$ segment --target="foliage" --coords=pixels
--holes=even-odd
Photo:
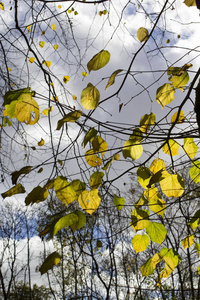
[[[127,217],[132,231],[132,245],[136,252],[147,251],[154,243],[161,246],[160,250],[147,258],[141,267],[141,275],[146,276],[158,272],[158,285],[181,265],[181,254],[172,246],[164,246],[170,235],[167,221],[167,217],[177,204],[186,199],[190,192],[183,175],[185,170],[188,171],[190,183],[196,184],[194,190],[198,188],[200,172],[199,165],[198,127],[195,123],[193,114],[195,93],[196,97],[195,111],[198,117],[199,89],[195,89],[200,72],[196,60],[196,44],[190,47],[184,43],[187,39],[175,36],[168,21],[171,10],[178,14],[175,7],[167,1],[158,3],[153,14],[147,4],[136,5],[129,1],[124,5],[121,0],[117,5],[123,6],[119,15],[112,1],[74,1],[73,5],[67,1],[58,6],[56,2],[36,1],[30,8],[27,0],[7,4],[0,2],[2,24],[0,45],[3,54],[1,58],[2,67],[0,77],[2,106],[1,145],[2,154],[1,163],[2,181],[5,185],[5,190],[1,193],[3,198],[26,193],[25,205],[42,205],[52,193],[66,206],[63,214],[55,213],[39,234],[43,237],[49,234],[52,238],[67,228],[75,233],[89,225],[94,216],[99,215],[108,193],[112,199],[113,211],[118,214],[125,209],[127,201],[123,196],[122,181],[126,186],[129,174],[137,174],[137,180],[143,191],[142,196],[134,201]],[[179,242],[186,250],[198,244],[199,208],[193,212],[189,211],[186,224],[188,234]],[[119,49],[113,49],[113,40],[118,43],[121,35],[125,39],[126,33],[134,43],[135,50],[126,49],[122,51],[128,62],[116,60],[115,51],[120,55]],[[60,254],[55,251],[46,258],[39,271],[44,274],[60,262]],[[132,39],[130,11],[144,16]],[[141,61],[145,71],[138,67],[137,60],[142,54],[142,50],[146,52],[149,68]],[[176,1],[178,6],[188,11],[193,9],[194,1],[185,1],[185,5]],[[112,25],[104,37],[104,24]],[[88,27],[87,15],[94,18]],[[170,63],[167,50],[171,51]],[[179,48],[178,59],[175,52]],[[145,26],[145,17],[149,20]],[[170,45],[165,48],[164,42]],[[118,25],[114,24],[117,17]],[[159,63],[154,57],[159,57]],[[99,242],[97,248],[102,248]],[[199,254],[197,245],[195,251]],[[84,29],[83,22],[87,23]]]

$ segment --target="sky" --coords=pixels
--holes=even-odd
[[[169,2],[168,7],[158,23],[155,31],[141,51],[136,56],[129,75],[119,94],[112,97],[121,84],[132,59],[142,45],[137,38],[137,29],[144,26],[150,32],[154,25],[157,15],[161,9],[164,1],[147,1],[139,3],[118,0],[99,5],[71,4],[73,2],[50,4],[39,13],[42,3],[37,5],[34,15],[39,24],[28,32],[26,26],[32,23],[32,16],[29,10],[29,2],[20,1],[19,10],[19,23],[31,46],[37,55],[40,62],[44,60],[52,62],[50,68],[44,67],[52,77],[55,89],[60,103],[64,108],[66,114],[74,107],[81,110],[87,115],[80,102],[80,96],[82,91],[90,82],[100,90],[102,104],[92,113],[93,120],[87,122],[88,127],[93,126],[104,131],[109,150],[106,154],[107,158],[116,153],[128,138],[144,114],[155,113],[157,123],[174,106],[179,106],[186,94],[177,90],[175,99],[169,106],[162,109],[156,100],[156,90],[169,80],[165,70],[170,66],[176,66],[181,67],[190,63],[194,66],[189,70],[190,81],[199,67],[199,27],[200,19],[199,12],[196,7],[189,8],[181,1]],[[14,135],[13,128],[6,126],[4,134],[4,140],[9,146],[9,136],[16,137],[17,143],[13,145],[12,157],[5,158],[9,172],[19,169],[25,165],[39,165],[34,174],[22,179],[27,188],[27,194],[36,185],[44,185],[45,181],[51,174],[55,175],[52,165],[53,159],[48,160],[52,155],[49,145],[52,140],[56,149],[60,142],[59,152],[69,145],[69,136],[73,141],[79,133],[79,127],[75,124],[69,124],[68,129],[68,135],[56,130],[57,122],[62,117],[58,107],[51,101],[51,105],[55,107],[51,114],[52,137],[49,131],[48,117],[41,114],[39,123],[33,126],[24,125],[24,131],[28,130],[28,134]],[[49,106],[49,90],[37,62],[30,64],[28,59],[35,56],[27,48],[26,42],[20,33],[15,30],[10,31],[14,26],[14,1],[9,5],[5,3],[5,10],[0,11],[1,22],[0,33],[6,50],[6,54],[9,58],[7,63],[13,80],[18,88],[30,86],[32,90],[36,91],[36,99],[40,106],[40,112]],[[111,180],[118,178],[113,187],[118,193],[124,189],[124,183],[129,184],[129,174],[121,175],[128,169],[144,161],[157,146],[153,143],[146,147],[144,152],[138,161],[124,160],[120,151],[120,162],[115,161],[108,175]],[[60,173],[72,179],[79,178],[79,167],[75,164],[73,149],[59,153],[58,159],[66,160],[66,165],[57,167]],[[93,71],[85,77],[81,73],[87,71],[87,64],[92,57],[103,49],[109,51],[111,55],[109,63],[99,71]],[[103,125],[120,125],[125,129],[118,135],[114,136],[112,132],[103,128]],[[105,91],[105,87],[111,74],[117,69],[124,69],[116,78],[115,83]],[[93,172],[86,167],[84,159],[78,159],[82,169],[81,178],[85,178]],[[0,189],[2,193],[12,186],[10,176],[6,176],[6,180]],[[183,109],[185,114],[193,111],[193,104],[188,100]],[[12,201],[23,204],[26,194],[19,197],[12,197]],[[16,54],[9,44],[11,40],[22,52]],[[49,19],[51,13],[49,8],[59,14],[56,20]],[[36,173],[43,161],[47,162],[42,173]],[[25,150],[26,157],[20,147],[27,140],[28,144]],[[44,147],[38,147],[38,143],[42,137],[45,141]],[[70,76],[70,80],[64,85],[62,76]],[[160,155],[165,161],[169,161],[168,156],[161,151]],[[76,150],[76,154],[84,155],[84,149],[80,148]],[[84,137],[83,131],[78,139],[79,147]],[[46,41],[43,49],[38,46],[40,41]],[[99,11],[108,10],[106,15],[99,15]],[[73,7],[74,11],[70,13],[62,12]],[[56,23],[56,30],[51,30],[52,23]],[[32,242],[38,244],[38,238],[34,237]],[[2,95],[6,92],[6,87],[2,87]],[[72,95],[77,95],[77,101],[73,100]],[[23,132],[23,127],[14,126]],[[52,45],[59,45],[56,51]],[[167,119],[170,121],[172,114],[171,112]],[[58,23],[58,19],[62,25],[63,31]],[[123,104],[120,113],[118,107]],[[101,126],[94,122],[101,121]],[[44,35],[40,35],[42,31],[46,31]],[[28,146],[36,147],[36,151]],[[81,117],[80,122],[85,121]],[[107,97],[111,98],[104,101]]]

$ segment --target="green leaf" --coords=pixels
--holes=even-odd
[[[152,176],[152,175],[148,168],[146,167],[144,167],[140,166],[139,168],[138,166],[137,173],[137,177],[138,181],[142,187],[146,189],[149,183]]]
[[[153,274],[154,270],[155,270],[153,266],[152,259],[153,258],[149,258],[142,266],[141,268],[141,272],[143,276],[148,276],[152,274]]]
[[[190,169],[190,176],[192,180],[196,183],[200,183],[200,161],[197,160],[191,164],[193,165]]]
[[[134,143],[130,138],[129,140],[125,142],[122,150],[122,153],[125,159],[128,157],[132,158],[132,160],[136,160],[140,158],[143,152],[143,148],[142,145]]]
[[[75,122],[81,117],[82,111],[78,110],[77,111],[73,111],[69,113],[66,115],[65,116],[65,117],[58,121],[56,130],[60,130],[60,128],[65,124],[63,123],[69,122],[73,122],[71,123]]]
[[[182,246],[185,248],[183,249],[188,248],[193,244],[194,240],[194,235],[189,235],[181,241],[182,245]]]
[[[87,144],[90,140],[96,136],[98,131],[95,129],[94,128],[90,128],[86,135],[85,135],[84,139],[82,143],[82,147],[85,148]]]
[[[110,58],[110,53],[108,51],[104,50],[101,51],[95,55],[93,57],[88,63],[87,66],[89,73],[93,70],[94,71],[98,70],[102,68],[109,62]]]
[[[97,88],[90,83],[88,83],[87,87],[84,89],[83,90],[81,94],[81,103],[84,108],[84,109],[89,110],[95,109],[98,105],[100,98],[100,93]]]
[[[60,261],[61,258],[59,254],[55,251],[56,252],[51,253],[45,260],[42,265],[39,269],[39,270],[42,276],[44,274],[49,270],[52,269],[54,265],[57,265]]]
[[[151,241],[156,243],[161,244],[165,238],[167,234],[167,231],[164,225],[160,223],[154,222],[149,222],[148,227],[147,225],[146,231],[149,236],[151,240]]]
[[[155,123],[156,117],[154,113],[150,113],[152,114],[147,115],[149,114],[146,114],[141,118],[140,123],[140,130],[145,133],[149,133],[148,132],[151,126],[153,126]]]
[[[92,214],[96,211],[100,204],[101,200],[99,193],[97,189],[93,189],[92,191],[88,191],[86,190],[82,192],[79,196],[78,200],[79,204],[84,210],[90,214]]]
[[[135,253],[141,252],[147,249],[147,248],[149,244],[149,238],[146,234],[142,235],[138,234],[134,236],[131,242],[135,251],[137,252]]]
[[[54,183],[54,187],[56,194],[56,195],[59,199],[61,201],[66,204],[67,207],[68,205],[68,204],[78,199],[77,198],[76,192],[73,187],[74,186],[71,186],[67,179],[68,178],[66,178],[62,176],[58,176],[55,180]]]
[[[100,187],[102,183],[102,179],[104,175],[104,172],[101,172],[97,171],[95,172],[90,176],[89,183],[93,190],[94,189],[95,189],[99,187],[99,185]]]
[[[25,204],[27,205],[31,204],[38,203],[45,200],[48,196],[49,194],[48,190],[44,187],[43,188],[39,186],[38,186],[32,190],[26,197],[25,200]]]
[[[183,91],[184,86],[188,83],[189,79],[189,76],[187,71],[184,72],[180,75],[173,75],[169,77],[169,79],[172,83],[172,85],[176,88],[178,88]],[[178,68],[177,72],[180,72],[181,70],[181,68]],[[171,69],[170,67],[169,69]]]
[[[197,210],[192,218],[188,224],[191,228],[193,230],[199,226],[200,222],[200,210]]]
[[[12,178],[12,184],[16,184],[18,179],[20,175],[24,174],[28,174],[31,170],[32,167],[31,166],[27,166],[25,167],[24,167],[18,171],[16,171],[11,174]]]
[[[123,197],[119,197],[116,195],[115,194],[113,201],[114,204],[118,210],[121,210],[123,208],[125,203],[125,199]]]
[[[135,232],[143,229],[147,227],[149,223],[149,213],[148,215],[147,211],[138,209],[139,208],[137,208],[133,210],[131,216],[131,224],[135,231]]]
[[[193,138],[185,138],[184,140],[184,144],[183,149],[192,160],[195,156],[198,150],[198,147],[193,140]]]
[[[52,239],[53,237],[56,233],[62,229],[72,225],[75,223],[77,223],[79,218],[78,218],[77,214],[73,213],[69,213],[69,214],[62,217],[52,226],[51,227],[49,233],[50,231],[50,235]]]
[[[161,86],[161,87],[157,89],[156,95],[156,99],[159,104],[160,104],[162,108],[166,105],[170,103],[174,99],[175,95],[174,96],[175,92],[174,86],[173,88],[171,85],[172,84],[167,83]]]
[[[144,42],[144,41],[148,40],[149,36],[148,30],[146,28],[142,27],[140,27],[137,31],[137,37],[140,42]]]
[[[77,230],[81,228],[85,225],[86,221],[86,217],[84,213],[80,211],[75,211],[74,214],[76,214],[78,217],[78,221],[77,221],[70,225],[70,226],[74,233],[75,231],[76,230]]]
[[[109,87],[114,84],[116,75],[119,73],[123,71],[123,69],[119,69],[115,71],[114,71],[110,77],[107,84],[105,88],[105,90]]]
[[[156,187],[153,187],[144,191],[144,195],[148,198],[149,202],[149,208],[154,212],[159,215],[163,216],[165,211],[166,205],[165,201],[162,198]]]
[[[72,186],[73,188],[76,193],[76,199],[77,197],[76,201],[78,198],[78,197],[82,192],[83,191],[86,189],[86,184],[78,179],[73,180],[70,184],[71,188]]]
[[[20,184],[22,183],[20,183],[16,185],[7,191],[1,194],[2,198],[5,199],[6,197],[10,197],[16,194],[19,194],[27,192],[25,190],[25,188]]]
[[[200,258],[200,243],[199,245],[196,241],[195,243],[195,249],[196,249],[199,256]]]

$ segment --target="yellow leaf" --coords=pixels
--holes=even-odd
[[[29,33],[31,32],[31,26],[33,25],[28,25],[26,28]]]
[[[10,72],[11,70],[12,69],[8,67],[8,71]]]
[[[53,268],[53,266],[58,264],[59,263],[61,258],[59,254],[56,252],[54,252],[50,254],[44,261],[42,265],[39,269],[39,270],[41,274],[41,275],[45,274],[48,270]]]
[[[42,137],[41,139],[38,143],[38,146],[42,146],[46,143],[45,142]]]
[[[87,72],[82,72],[82,76],[87,77]]]
[[[181,110],[180,114],[177,121],[176,122],[176,123],[180,123],[180,124],[184,122],[185,121],[185,117],[183,111]],[[172,117],[171,120],[172,125],[175,121],[177,117],[178,113],[179,112],[175,112]]]
[[[63,82],[66,84],[70,79],[70,76],[64,76],[63,78]]]
[[[43,64],[49,68],[51,65],[51,61],[43,61]]]
[[[152,176],[152,175],[148,168],[146,167],[144,167],[140,166],[139,168],[138,166],[137,173],[137,177],[138,181],[142,187],[146,189],[149,183]]]
[[[169,138],[168,143],[165,144],[162,148],[163,152],[166,154],[167,154],[171,156],[172,154],[172,156],[180,154],[178,153],[179,147],[179,146],[177,142],[171,139],[170,140]]]
[[[73,100],[77,100],[77,99],[76,95],[71,96],[73,97]]]
[[[77,111],[73,111],[64,116],[61,120],[58,121],[56,130],[60,130],[60,128],[65,124],[63,123],[70,122],[74,123],[75,122],[81,117],[82,111],[78,110]]]
[[[66,178],[62,176],[58,176],[55,180],[54,183],[54,187],[56,194],[56,195],[60,201],[61,201],[67,206],[74,201],[77,200],[77,196],[76,192],[73,187],[68,181],[67,178]]]
[[[146,234],[142,235],[138,234],[134,236],[131,242],[135,251],[137,252],[135,253],[141,252],[147,249],[147,248],[149,244],[149,238]]]
[[[100,166],[102,163],[102,159],[96,155],[93,149],[89,150],[85,153],[85,158],[88,164],[93,167]]]
[[[182,178],[179,174],[170,174],[166,171],[163,171],[163,177],[165,174],[165,178],[160,181],[160,186],[163,193],[168,197],[181,197],[184,192],[184,182]]]
[[[102,68],[109,62],[110,58],[110,54],[107,50],[103,50],[101,51],[92,57],[92,59],[88,62],[87,66],[89,73],[93,70],[94,71],[98,70]]]
[[[22,183],[20,183],[16,185],[7,191],[1,194],[1,195],[4,200],[6,197],[10,197],[16,194],[24,193],[26,192],[24,188],[21,184]]]
[[[155,253],[153,257],[152,258],[152,264],[154,269],[155,269],[157,265],[161,260],[160,254],[159,253]]]
[[[53,111],[54,107],[52,106],[48,107],[50,108],[45,109],[42,111],[43,115],[47,116],[49,113],[49,112]]]
[[[2,2],[0,2],[0,9],[4,10],[4,3]]]
[[[196,6],[196,0],[185,0],[183,3],[189,7],[194,6]]]
[[[34,57],[30,57],[29,60],[30,63],[32,63],[36,60],[35,59]]]
[[[140,42],[144,42],[144,41],[148,40],[149,36],[148,30],[146,28],[142,27],[140,27],[137,32],[137,37]]]
[[[61,9],[62,7],[62,5],[58,5],[58,8]]]
[[[100,93],[97,88],[90,83],[89,82],[86,88],[82,90],[81,97],[81,103],[84,108],[84,109],[89,110],[95,109],[98,105],[100,98]]]
[[[76,11],[75,10],[74,15],[78,15],[78,12]]]
[[[185,138],[184,140],[184,144],[183,149],[192,160],[195,156],[198,150],[198,147],[193,140],[193,138]]]
[[[45,33],[45,31],[43,31],[42,30],[41,35],[44,35]]]
[[[188,248],[193,244],[194,240],[194,236],[192,235],[190,235],[188,236],[181,241],[182,245],[182,246],[185,248],[183,249]]]
[[[92,188],[93,189],[97,189],[100,185],[101,187],[102,181],[102,177],[103,179],[104,173],[102,172],[97,171],[95,172],[91,175],[89,179],[89,183]]]
[[[135,231],[135,232],[141,230],[145,228],[149,225],[149,213],[148,215],[147,211],[138,209],[139,208],[135,208],[132,212],[131,217],[131,224]]]
[[[37,103],[33,98],[29,97],[28,97],[21,101],[17,102],[16,105],[15,111],[17,119],[21,122],[23,122],[30,125],[33,125],[37,123],[39,119],[39,107]],[[33,112],[33,117],[32,115]]]
[[[107,149],[107,144],[105,140],[98,135],[96,136],[92,138],[91,138],[90,142],[91,141],[94,152],[100,152],[102,156],[102,158],[105,153]]]
[[[163,160],[159,158],[156,159],[151,163],[150,168],[149,168],[151,172],[155,174],[156,173],[161,170],[164,170],[165,168],[165,164]]]
[[[39,44],[40,48],[43,48],[45,44],[45,42],[44,41],[40,41]]]
[[[56,24],[55,23],[51,25],[51,28],[54,32],[56,29]]]
[[[159,104],[160,104],[162,108],[166,105],[168,104],[174,99],[175,95],[174,96],[175,92],[174,86],[173,88],[171,85],[171,84],[168,83],[164,84],[164,85],[157,89],[156,95],[156,99]]]
[[[92,214],[96,211],[100,204],[101,200],[99,193],[97,189],[93,189],[92,191],[88,191],[86,190],[81,193],[78,198],[79,205],[87,212],[90,214]]]
[[[111,75],[105,88],[105,90],[113,84],[114,84],[115,80],[117,74],[123,71],[123,69],[119,69],[117,70],[111,74]]]
[[[56,44],[54,46],[55,51],[56,50],[57,50],[59,46]]]
[[[140,158],[143,152],[143,148],[142,145],[134,143],[130,138],[129,140],[125,142],[122,150],[122,153],[125,159],[128,157],[132,158],[132,160],[136,160]]]
[[[199,276],[200,274],[200,265],[197,269]]]
[[[155,123],[156,117],[154,113],[150,113],[152,114],[147,115],[149,114],[146,114],[141,118],[140,123],[140,130],[145,133],[149,133],[148,132],[151,126],[153,126]]]

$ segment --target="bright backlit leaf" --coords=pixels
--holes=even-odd
[[[163,216],[165,211],[166,205],[165,201],[162,198],[156,187],[152,187],[144,191],[144,196],[148,198],[149,202],[149,208],[154,212],[159,215]]]
[[[39,44],[40,48],[43,48],[45,44],[45,42],[44,41],[40,41]]]
[[[152,173],[156,174],[158,171],[166,169],[165,168],[165,164],[163,160],[159,158],[158,158],[154,160],[153,161],[150,166],[150,168],[149,168]]]
[[[88,164],[92,167],[100,166],[102,163],[102,159],[96,154],[95,153],[93,149],[89,150],[85,153],[85,158]]]
[[[107,145],[108,146],[105,140],[98,135],[95,136],[95,137],[91,139],[91,141],[94,152],[100,152],[102,157],[103,157],[103,156],[105,153],[107,149]]]
[[[193,165],[190,169],[190,176],[192,180],[196,183],[200,183],[200,161],[197,160],[191,164]]]
[[[196,241],[195,243],[195,249],[196,249],[199,256],[200,256],[200,243],[199,245]]]
[[[149,238],[146,234],[142,235],[138,234],[134,236],[131,242],[135,251],[137,252],[135,253],[141,252],[147,249],[147,248],[149,244]]]
[[[189,76],[187,71],[184,72],[184,73],[178,76],[174,75],[170,77],[169,76],[169,80],[173,83],[171,84],[176,88],[178,88],[183,91],[184,86],[188,83],[189,79]]]
[[[96,136],[98,131],[96,129],[92,128],[90,128],[88,132],[86,134],[82,143],[82,147],[85,148],[87,144],[90,140]]]
[[[146,189],[150,181],[152,175],[148,168],[146,167],[144,167],[140,166],[139,168],[138,166],[137,173],[137,177],[138,181],[142,187]]]
[[[99,54],[94,55],[92,59],[88,62],[87,66],[89,73],[93,70],[94,71],[98,70],[102,68],[109,62],[110,58],[110,53],[108,51],[104,50],[103,50],[98,53]]]
[[[93,189],[92,191],[88,191],[86,190],[82,192],[79,196],[78,200],[79,204],[84,210],[90,214],[92,214],[96,211],[100,204],[101,200],[99,193],[97,189]]]
[[[62,229],[72,225],[74,223],[78,222],[78,216],[74,213],[70,213],[60,218],[56,223],[51,226],[50,231],[50,235],[53,239],[53,237],[56,233]]]
[[[123,71],[123,69],[117,69],[119,70],[114,71],[110,77],[107,84],[105,88],[105,90],[109,87],[114,84],[116,75]]]
[[[60,130],[61,128],[64,124],[65,123],[70,122],[74,123],[75,122],[81,117],[82,111],[78,110],[77,111],[73,111],[64,116],[64,118],[62,118],[62,119],[58,121],[56,130]]]
[[[7,191],[1,194],[2,198],[5,199],[6,197],[10,197],[16,194],[19,194],[27,192],[25,190],[25,188],[20,184],[22,183],[20,183],[16,185]]]
[[[36,60],[35,59],[34,57],[30,57],[29,60],[30,63],[32,63]]]
[[[152,242],[154,242],[160,244],[163,242],[167,234],[167,231],[164,225],[160,223],[154,222],[149,222],[148,226],[146,227],[146,231],[150,238]]]
[[[87,77],[87,72],[83,71],[85,72],[82,72],[82,76]]]
[[[148,202],[148,199],[147,201],[146,196],[145,198],[143,194],[142,194],[139,200],[134,204],[135,208],[139,208],[143,206],[144,204],[145,206]]]
[[[166,105],[168,105],[174,99],[175,95],[175,90],[173,86],[169,83],[167,83],[157,89],[156,95],[156,99],[159,104],[160,104],[162,108]]]
[[[151,126],[153,126],[155,123],[156,117],[154,113],[150,113],[152,114],[147,115],[149,114],[146,114],[141,118],[140,123],[140,130],[145,133],[149,133],[148,132]]]
[[[137,37],[140,42],[146,42],[144,41],[148,40],[149,37],[149,33],[147,29],[143,27],[140,27],[137,31]]]
[[[70,79],[70,76],[64,76],[63,78],[63,82],[66,84]]]
[[[53,106],[48,107],[50,108],[45,109],[42,111],[43,115],[47,116],[48,114],[49,116],[49,112],[52,112],[54,108]]]
[[[122,197],[118,197],[117,195],[114,195],[114,197],[113,202],[117,209],[120,210],[124,207],[125,201],[126,200]]]
[[[12,184],[16,184],[18,179],[20,175],[25,174],[29,174],[31,170],[32,167],[30,166],[26,166],[24,167],[18,171],[15,171],[11,174],[12,178]]]
[[[25,204],[28,205],[36,203],[38,203],[45,200],[45,198],[46,200],[49,194],[48,190],[45,188],[43,188],[39,186],[38,186],[32,190],[26,197],[25,200]]]
[[[38,142],[38,146],[43,146],[45,143],[44,139],[42,137],[41,140]]]
[[[135,232],[141,230],[145,228],[149,225],[149,213],[148,215],[147,211],[136,208],[132,211],[131,218],[131,224],[135,231]]]
[[[132,143],[137,144],[141,143],[143,139],[143,135],[142,131],[138,128],[136,128],[132,131],[134,132],[130,135],[129,141],[130,139]]]
[[[177,265],[179,264],[181,260],[180,257],[177,252],[172,249],[164,248],[162,248],[160,252],[161,259],[162,258],[165,262],[165,266],[164,271],[160,274],[161,278],[165,278],[169,276],[174,270]]]
[[[73,187],[74,186],[71,186],[67,179],[68,178],[62,177],[64,176],[60,176],[56,178],[54,182],[54,187],[56,194],[56,195],[59,199],[61,201],[66,204],[67,207],[68,205],[68,204],[76,200],[77,198],[76,192]]]
[[[51,65],[51,61],[43,61],[43,64],[49,68]]]
[[[194,215],[191,219],[188,225],[190,226],[192,230],[193,230],[199,226],[200,222],[200,210],[197,210]]]
[[[162,147],[162,149],[164,153],[169,155],[172,156],[180,154],[178,152],[179,148],[179,144],[175,141],[171,139],[169,139],[167,143]]]
[[[149,258],[142,266],[141,268],[141,272],[143,276],[148,276],[152,274],[153,274],[154,270],[155,270],[153,266],[152,259],[153,258]]]
[[[28,25],[26,28],[29,33],[31,32],[31,26],[33,25]]]
[[[165,178],[160,181],[160,186],[163,193],[168,197],[181,197],[184,192],[184,182],[182,178],[179,174],[170,174],[166,172],[167,173],[163,173],[165,177]]]
[[[0,9],[3,10],[4,10],[4,3],[2,2],[0,2]]]
[[[90,83],[88,83],[87,87],[84,89],[83,90],[81,94],[81,104],[83,105],[84,109],[88,110],[95,109],[98,105],[100,98],[100,93],[97,88]]]
[[[154,270],[155,269],[157,265],[162,259],[159,253],[155,253],[153,257],[152,258],[152,262]]]
[[[89,183],[92,188],[93,189],[97,189],[100,185],[101,187],[102,181],[102,179],[104,175],[104,172],[101,172],[97,171],[95,172],[90,176]]]
[[[132,158],[132,160],[136,160],[140,158],[143,152],[143,148],[142,145],[134,143],[130,138],[129,140],[125,142],[122,150],[122,153],[125,159],[128,157]]]
[[[184,140],[184,144],[183,149],[192,160],[195,156],[198,150],[198,147],[193,140],[193,138],[185,138]]]
[[[55,51],[57,50],[59,46],[57,45],[59,44],[56,44],[52,47],[54,47]]]
[[[183,249],[188,248],[193,244],[194,240],[194,235],[190,235],[188,236],[181,241],[182,245],[182,246],[185,248]]]
[[[180,113],[177,122],[176,119],[178,114],[178,112],[175,112],[172,117],[171,120],[172,125],[176,120],[176,124],[177,123],[183,123],[185,119],[185,116],[182,110],[181,111]]]
[[[39,270],[42,276],[44,274],[49,270],[52,269],[54,265],[57,265],[60,261],[61,258],[59,254],[55,251],[56,252],[51,253],[44,261],[42,265],[39,269]]]
[[[56,24],[54,23],[51,25],[51,28],[54,32],[56,29]]]

